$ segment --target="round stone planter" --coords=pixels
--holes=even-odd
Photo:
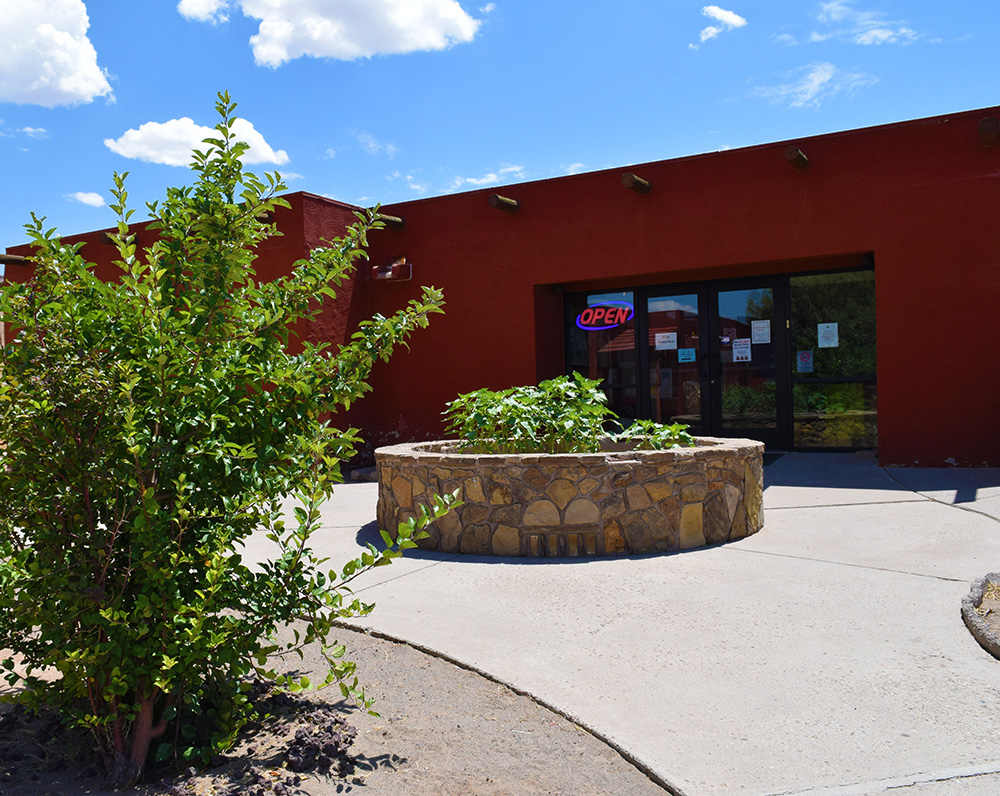
[[[735,540],[757,532],[763,525],[763,444],[747,439],[698,438],[696,447],[659,451],[641,451],[618,448],[590,454],[467,454],[457,452],[453,440],[386,446],[375,451],[379,489],[377,515],[379,526],[394,533],[399,523],[414,515],[431,495],[458,491],[464,504],[429,527],[430,536],[419,543],[423,549],[502,556],[581,556],[638,554],[692,548]]]

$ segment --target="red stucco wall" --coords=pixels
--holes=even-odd
[[[380,263],[404,254],[414,265],[414,282],[371,284],[371,308],[385,313],[425,283],[444,288],[447,314],[414,339],[411,351],[377,372],[371,410],[377,423],[371,434],[378,443],[440,435],[439,415],[446,401],[470,389],[530,383],[560,372],[562,365],[562,320],[558,291],[598,285],[613,287],[804,270],[816,267],[817,259],[875,251],[880,457],[886,465],[1000,465],[1000,432],[995,419],[1000,401],[1000,372],[993,355],[993,314],[1000,301],[1000,230],[995,209],[1000,198],[1000,146],[986,148],[978,142],[977,122],[998,109],[984,110],[796,141],[811,161],[805,172],[795,171],[783,157],[787,142],[386,206],[385,212],[405,218],[405,229],[372,236],[372,258]],[[638,195],[619,186],[626,169],[653,183],[649,195]],[[495,192],[517,199],[522,209],[513,215],[489,207],[486,197]]]

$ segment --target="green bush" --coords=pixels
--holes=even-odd
[[[245,145],[232,137],[235,104],[220,94],[216,133],[193,158],[194,186],[168,190],[165,201],[149,205],[157,240],[140,252],[129,230],[124,177],[115,176],[117,281],[101,282],[75,245],[65,245],[35,216],[28,229],[34,244],[34,276],[27,284],[3,286],[0,314],[15,334],[3,353],[0,416],[0,648],[18,653],[27,672],[19,678],[12,657],[2,662],[9,682],[25,681],[25,700],[56,705],[71,719],[92,729],[104,754],[110,786],[120,788],[138,781],[155,738],[158,757],[204,755],[226,747],[249,715],[248,678],[255,673],[274,677],[267,660],[318,640],[331,666],[326,680],[367,706],[368,702],[341,647],[329,638],[334,621],[372,610],[350,594],[349,584],[360,572],[391,562],[454,498],[439,500],[423,519],[406,524],[383,552],[372,546],[341,569],[325,571],[309,542],[320,521],[319,506],[340,479],[338,465],[358,444],[357,430],[338,431],[327,418],[365,393],[368,370],[444,304],[440,292],[430,287],[396,315],[367,320],[338,351],[303,341],[297,354],[287,351],[291,327],[314,318],[362,254],[370,218],[296,265],[290,276],[259,284],[252,267],[255,247],[277,231],[261,215],[285,203],[274,194],[284,187],[276,174],[261,180],[241,168]],[[260,527],[278,547],[278,555],[253,571],[240,558],[243,542]],[[303,618],[304,631],[283,647],[273,640],[278,627]],[[280,505],[287,495],[298,499],[294,523],[283,524]],[[276,678],[293,692],[311,684],[304,678]],[[40,677],[45,669],[58,675],[52,683]]]
[[[636,421],[628,428],[616,434],[608,429],[619,418],[607,405],[607,397],[600,387],[600,381],[588,379],[576,372],[571,375],[540,382],[538,386],[521,386],[497,392],[482,389],[463,395],[448,403],[444,414],[447,433],[458,437],[463,451],[485,453],[543,453],[598,452],[606,439],[629,442],[640,448],[660,449],[694,444],[684,425],[663,425],[647,420]]]

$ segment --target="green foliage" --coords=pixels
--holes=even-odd
[[[832,415],[863,411],[868,407],[866,403],[865,384],[849,382],[845,383],[795,384],[793,391],[793,405],[795,414],[814,413]]]
[[[636,449],[657,450],[662,450],[680,447],[692,446],[696,444],[694,439],[687,431],[688,426],[684,424],[661,424],[652,420],[638,419],[616,436],[619,441],[634,442]]]
[[[457,436],[464,451],[483,453],[543,453],[598,452],[608,438],[633,444],[637,447],[659,449],[694,443],[683,425],[664,426],[651,421],[638,421],[617,435],[605,429],[618,418],[607,405],[607,397],[600,387],[600,381],[588,379],[575,371],[572,375],[540,382],[538,386],[521,386],[497,392],[482,389],[463,395],[448,403],[444,414],[447,433]]]
[[[548,453],[598,451],[604,434],[603,423],[614,416],[598,383],[575,372],[572,377],[561,377],[541,382],[538,386],[515,387],[498,392],[483,389],[463,395],[448,403],[445,415],[447,433],[457,435],[467,450],[479,452],[514,453],[544,452]]]
[[[723,416],[727,418],[769,417],[774,415],[776,408],[776,400],[775,383],[771,381],[766,381],[757,386],[734,384],[727,384],[723,386],[722,403]]]
[[[793,351],[813,351],[814,369],[812,373],[798,375],[803,379],[824,377],[874,379],[876,371],[876,323],[874,271],[858,271],[792,277],[790,281],[791,299],[791,316],[790,331]],[[825,322],[837,322],[839,339],[836,347],[818,347],[818,324]]]
[[[243,171],[240,159],[247,147],[233,138],[235,104],[220,94],[216,134],[193,159],[195,186],[170,189],[164,202],[148,205],[158,240],[140,252],[129,229],[124,176],[114,175],[118,280],[103,283],[81,256],[79,245],[65,245],[36,216],[27,228],[36,248],[34,277],[27,285],[6,285],[0,296],[0,314],[16,333],[3,353],[0,418],[0,648],[17,652],[27,673],[19,678],[9,657],[2,665],[11,684],[23,679],[33,699],[58,704],[74,721],[93,728],[105,755],[112,786],[127,786],[139,778],[153,738],[163,738],[156,755],[198,756],[226,746],[248,717],[247,678],[270,673],[268,657],[300,653],[303,645],[319,641],[331,666],[326,680],[367,706],[368,701],[339,645],[329,639],[334,621],[372,610],[349,591],[352,579],[399,556],[455,498],[441,500],[420,520],[402,526],[385,551],[372,546],[340,569],[326,569],[309,544],[320,523],[319,506],[340,479],[338,465],[358,444],[356,430],[339,431],[326,418],[364,394],[369,369],[441,309],[442,295],[432,287],[394,316],[367,320],[339,351],[305,341],[289,353],[290,328],[316,317],[363,252],[367,230],[379,225],[368,218],[273,282],[258,284],[253,268],[254,248],[277,231],[261,215],[285,203],[274,194],[284,187],[276,174],[262,179]],[[256,529],[264,529],[278,550],[276,557],[253,570],[242,561],[242,545]],[[275,641],[278,628],[303,618],[305,629],[285,645]],[[298,501],[294,524],[282,522],[281,502],[290,495]],[[292,691],[309,685],[306,678],[281,680]],[[40,677],[45,669],[58,675],[50,684]],[[195,732],[201,725],[212,730],[208,740]]]

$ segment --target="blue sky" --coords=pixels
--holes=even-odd
[[[1000,4],[885,0],[722,0],[722,6],[677,0],[555,3],[527,0],[173,0],[0,0],[6,36],[0,55],[0,249],[25,241],[22,225],[33,210],[66,235],[111,226],[114,217],[106,206],[112,173],[127,171],[131,205],[145,218],[144,203],[191,179],[184,166],[191,146],[214,121],[215,92],[227,89],[239,104],[254,171],[280,171],[291,190],[304,190],[365,206],[744,146],[1000,104],[995,74]]]

